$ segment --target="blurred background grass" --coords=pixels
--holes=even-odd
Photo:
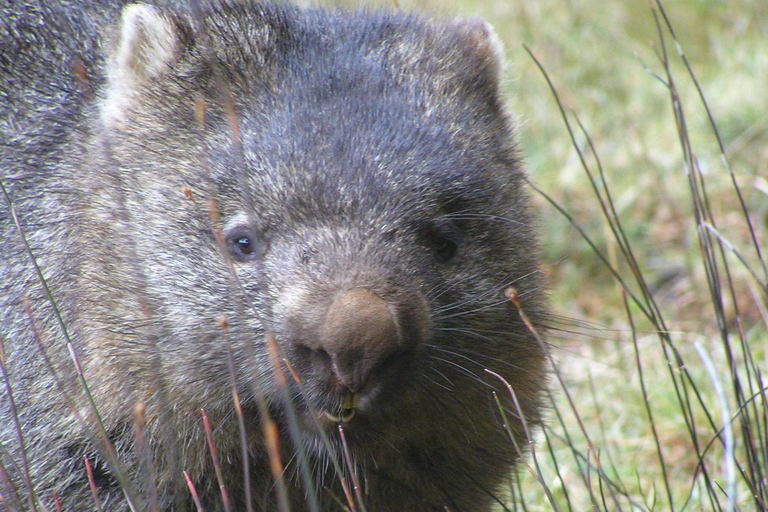
[[[550,74],[566,107],[574,108],[595,142],[628,234],[642,253],[648,279],[660,288],[672,291],[696,254],[696,243],[691,243],[689,199],[668,91],[645,70],[660,72],[657,31],[647,0],[590,1],[586,0],[542,0],[531,2],[508,0],[382,0],[362,5],[391,5],[445,15],[477,15],[491,23],[504,43],[507,57],[505,89],[519,121],[519,139],[534,180],[589,231],[602,229],[594,198],[546,83],[522,44],[528,45]],[[696,74],[721,132],[730,165],[742,185],[754,222],[764,231],[768,213],[768,1],[680,0],[663,3],[680,43]],[[617,314],[598,294],[613,282],[598,269],[592,252],[567,225],[566,221],[539,199],[546,256],[556,287],[552,300],[569,311],[608,322]],[[673,70],[683,77],[677,85],[688,116],[688,130],[715,197],[719,187],[729,188],[729,179],[720,162],[718,146],[691,81],[684,76],[681,63],[675,59]],[[702,303],[676,289],[675,318],[695,322],[702,314]],[[727,193],[713,206],[727,216],[737,208]],[[361,1],[335,1],[331,4],[361,5]],[[759,318],[759,311],[750,311],[750,318]]]
[[[491,22],[504,43],[507,57],[505,90],[519,123],[519,138],[533,178],[555,201],[572,213],[583,228],[597,233],[603,225],[592,193],[545,81],[522,45],[527,45],[549,72],[566,107],[574,109],[595,143],[628,234],[641,254],[647,278],[670,303],[677,321],[694,331],[709,297],[695,297],[680,280],[691,278],[691,260],[698,258],[695,231],[691,232],[689,200],[678,137],[667,90],[648,71],[660,73],[657,31],[648,1],[541,0],[533,2],[506,0],[389,0],[368,1],[338,0],[322,2],[334,5],[384,5],[448,16],[473,14]],[[768,216],[768,1],[680,0],[663,4],[685,54],[690,61],[720,131],[731,168],[742,186],[755,226],[764,234]],[[537,197],[546,257],[552,277],[554,302],[570,314],[608,323],[617,316],[616,308],[602,298],[606,287],[612,286],[612,278],[600,270],[593,253],[562,217]],[[673,59],[673,71],[683,78],[677,85],[687,114],[691,139],[716,201],[713,207],[724,214],[721,223],[738,214],[730,189],[730,180],[720,161],[718,145],[692,83],[678,59]],[[740,219],[733,219],[737,225],[727,230],[734,244],[742,239]],[[757,309],[746,312],[753,321],[762,318]]]
[[[549,74],[565,107],[575,111],[595,144],[616,209],[650,289],[661,310],[692,387],[702,397],[686,410],[678,399],[680,368],[672,368],[654,325],[635,314],[636,325],[630,325],[618,284],[568,220],[541,196],[535,193],[551,297],[559,321],[549,340],[588,437],[587,442],[556,381],[547,437],[541,434],[535,440],[544,483],[556,502],[548,501],[532,472],[522,471],[521,481],[510,486],[517,497],[505,506],[512,510],[589,509],[617,510],[621,504],[632,510],[719,510],[722,504],[708,497],[707,489],[725,488],[726,465],[721,443],[714,442],[702,467],[697,453],[716,436],[709,417],[719,420],[723,408],[714,390],[723,385],[730,413],[734,414],[734,375],[744,375],[749,357],[762,372],[768,367],[768,312],[760,284],[729,252],[726,256],[732,275],[732,297],[726,294],[722,302],[713,300],[701,256],[691,194],[669,90],[653,73],[667,78],[659,57],[662,47],[650,3],[638,0],[593,1],[587,0],[490,1],[398,0],[399,7],[446,15],[477,15],[491,23],[504,43],[508,62],[505,89],[519,124],[519,140],[534,182],[575,219],[623,276],[632,276],[617,248],[546,81],[522,45],[527,45]],[[768,1],[670,0],[662,4],[718,127],[729,167],[740,187],[759,247],[768,252]],[[762,267],[705,108],[679,56],[667,29],[663,29],[671,70],[687,123],[687,131],[718,229],[754,270]],[[746,462],[755,446],[742,439],[737,436],[733,460],[765,477],[765,455],[753,464]],[[730,337],[741,329],[745,350],[736,356],[733,374],[725,361]],[[747,510],[763,507],[742,480],[736,488],[736,504]],[[606,476],[594,480],[583,458],[598,456]],[[717,379],[708,372],[696,346],[714,363]],[[576,142],[583,150],[588,145],[585,135],[577,132]],[[746,381],[762,389],[762,375]],[[727,325],[717,324],[716,313],[722,313]],[[612,492],[601,487],[610,481],[616,485]],[[332,2],[360,6],[360,2]]]
[[[690,260],[698,258],[695,232],[691,232],[689,200],[679,143],[667,90],[644,69],[662,72],[657,58],[658,38],[649,3],[638,0],[600,2],[573,0],[458,2],[452,6],[440,1],[403,2],[399,4],[432,11],[478,15],[491,22],[506,45],[508,63],[506,88],[520,122],[519,137],[534,180],[589,232],[600,232],[602,223],[593,195],[543,77],[521,44],[526,44],[547,69],[566,107],[574,108],[596,145],[625,227],[641,257],[649,281],[671,296],[676,320],[697,323],[710,299],[687,296],[682,278],[690,269]],[[689,0],[664,3],[682,49],[693,67],[725,143],[730,165],[744,190],[753,219],[764,231],[768,207],[768,3],[763,0],[743,1]],[[617,313],[602,296],[612,280],[599,269],[594,255],[559,214],[540,203],[545,253],[555,285],[553,300],[571,313],[610,323]],[[717,205],[713,205],[725,217],[738,211],[732,200],[728,176],[720,162],[718,147],[695,90],[678,60],[673,59],[674,70],[681,78],[677,85],[688,117],[688,130]],[[736,243],[744,233],[728,231]],[[750,310],[750,318],[757,319],[760,312]],[[722,187],[728,190],[720,197],[718,190]]]

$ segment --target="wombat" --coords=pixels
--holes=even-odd
[[[250,510],[485,511],[504,497],[503,486],[537,424],[547,378],[544,347],[523,322],[520,309],[539,330],[546,323],[547,307],[522,164],[500,90],[501,48],[489,25],[475,19],[433,20],[405,12],[328,10],[269,3],[211,2],[125,5],[109,0],[24,3],[2,0],[0,11],[0,225],[0,340],[3,348],[0,402],[0,510],[96,510],[188,510],[195,508],[192,488],[204,510]],[[210,446],[201,408],[210,426]]]

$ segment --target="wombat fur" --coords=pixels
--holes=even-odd
[[[0,334],[5,352],[0,394],[0,510],[31,510],[34,499],[54,510],[54,492],[64,511],[95,510],[84,461],[87,456],[102,511],[194,509],[183,471],[193,484],[205,510],[225,510],[200,411],[205,409],[231,510],[244,510],[248,493],[254,510],[278,510],[286,496],[291,510],[347,510],[343,479],[357,510],[380,511],[486,511],[500,498],[518,455],[509,433],[521,447],[527,442],[519,411],[532,429],[540,422],[540,403],[546,380],[544,352],[504,293],[515,287],[524,311],[539,328],[545,322],[546,306],[522,166],[500,91],[500,48],[490,28],[476,19],[432,20],[401,12],[335,11],[267,3],[123,4],[108,0],[25,3],[0,1],[0,178],[12,202],[0,199]],[[263,439],[273,424],[277,432],[282,470]],[[519,409],[502,381],[485,369],[503,376],[515,391]]]

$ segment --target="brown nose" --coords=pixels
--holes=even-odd
[[[386,301],[367,288],[356,288],[344,292],[335,297],[320,330],[320,346],[331,358],[333,371],[340,382],[353,392],[358,392],[363,388],[371,376],[391,354],[398,352],[403,344],[395,320]]]

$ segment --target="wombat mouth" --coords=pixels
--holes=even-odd
[[[355,415],[356,410],[359,405],[359,394],[347,391],[343,395],[340,402],[335,410],[331,411],[327,410],[323,411],[322,415],[333,424],[345,424],[350,422]]]
[[[335,430],[339,424],[354,429],[368,422],[378,423],[390,415],[381,415],[386,411],[391,411],[402,398],[403,384],[413,379],[413,352],[389,355],[359,389],[351,389],[342,382],[331,367],[325,367],[320,375],[314,374],[305,374],[301,384],[292,388],[292,402],[307,432],[322,430]]]

